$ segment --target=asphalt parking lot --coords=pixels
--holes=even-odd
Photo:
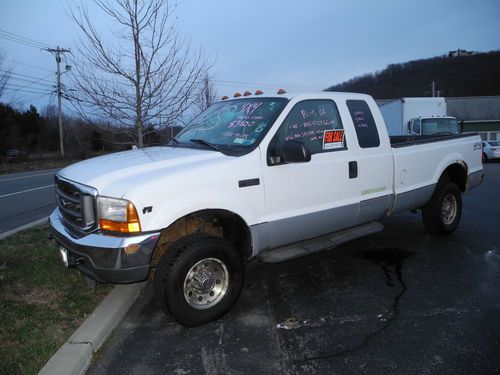
[[[56,206],[54,187],[54,176],[59,169],[48,170],[0,175],[0,235],[22,226],[49,216]]]
[[[163,313],[153,300],[151,285],[147,288],[96,358],[88,374],[380,374],[484,374],[500,373],[500,163],[485,165],[486,178],[483,184],[465,197],[462,221],[457,231],[450,236],[439,238],[428,235],[422,226],[420,215],[408,213],[385,220],[383,232],[343,245],[336,249],[293,261],[274,265],[253,261],[248,264],[245,286],[237,305],[223,319],[197,328],[184,328]]]

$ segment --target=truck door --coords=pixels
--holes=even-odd
[[[266,149],[261,149],[263,174],[266,202],[266,215],[270,248],[272,248],[333,232],[354,225],[358,213],[359,199],[359,191],[356,187],[356,172],[354,166],[350,163],[353,159],[351,148],[353,138],[352,129],[346,129],[342,123],[336,103],[332,100],[302,100],[293,107]],[[311,161],[285,164],[279,157],[284,142],[298,141],[303,143],[311,152]]]
[[[393,156],[389,139],[383,126],[377,127],[377,123],[383,124],[380,114],[375,107],[371,109],[365,100],[346,100],[346,105],[356,134],[358,151],[356,153],[355,161],[358,167],[358,173],[356,189],[360,197],[359,213],[356,219],[356,224],[361,224],[381,218],[391,206],[393,173]],[[373,117],[378,115],[377,120]]]

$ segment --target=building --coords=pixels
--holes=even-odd
[[[466,133],[471,132],[475,132],[479,133],[483,141],[496,140],[500,140],[500,96],[474,96],[472,97],[447,97],[447,115],[455,117],[459,120],[462,126],[462,132]]]
[[[448,53],[448,57],[456,57],[469,56],[474,54],[476,52],[459,49],[455,50],[457,51],[449,51]]]

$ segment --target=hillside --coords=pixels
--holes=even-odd
[[[436,89],[440,91],[440,95],[449,97],[464,96],[500,95],[500,50],[486,53],[478,53],[470,56],[452,57],[437,57],[390,65],[382,71],[356,77],[348,81],[328,87],[325,91],[342,91],[367,93],[377,99],[419,96],[431,96],[431,85],[434,80],[436,84]]]

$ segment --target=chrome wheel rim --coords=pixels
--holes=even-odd
[[[201,310],[210,308],[216,305],[225,295],[227,291],[229,283],[229,276],[227,268],[223,262],[216,258],[207,258],[199,261],[190,268],[185,278],[183,290],[186,301],[193,308]]]
[[[441,209],[441,214],[443,222],[446,225],[450,225],[455,219],[457,215],[458,208],[458,204],[456,198],[453,194],[447,194],[443,199]]]

